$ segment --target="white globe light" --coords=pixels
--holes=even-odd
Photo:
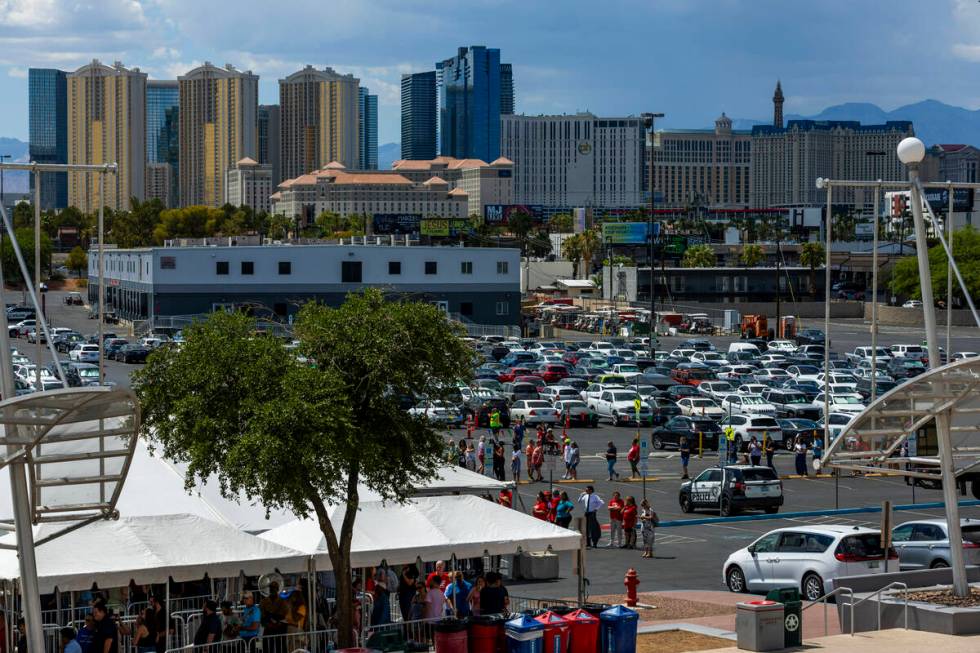
[[[897,147],[897,156],[902,163],[908,165],[918,163],[924,159],[925,153],[925,147],[922,141],[915,137],[907,137],[900,142]]]
[[[819,189],[823,189],[825,186],[825,182],[824,178],[820,177],[819,176],[816,180],[816,188]]]

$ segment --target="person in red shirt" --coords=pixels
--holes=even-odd
[[[512,490],[505,488],[501,489],[498,495],[498,503],[502,506],[508,508],[512,508]]]
[[[631,478],[638,478],[640,474],[638,467],[640,460],[640,446],[638,438],[635,437],[627,454],[627,459],[631,468]]]
[[[613,492],[612,496],[608,503],[608,507],[610,520],[610,542],[608,546],[610,548],[623,545],[623,512],[624,503],[619,492]]]
[[[546,521],[548,520],[549,504],[545,497],[544,492],[538,492],[537,499],[534,505],[532,513],[534,517],[540,520]]]
[[[636,528],[638,516],[637,511],[637,506],[634,497],[630,496],[626,498],[622,511],[623,527],[625,534],[625,544],[620,548],[632,549],[636,549]]]
[[[534,448],[531,458],[531,466],[533,467],[536,480],[543,481],[542,468],[544,460],[544,450],[542,444],[538,443]]]
[[[556,521],[558,504],[561,502],[561,498],[559,492],[555,491],[552,494],[549,506],[549,522],[555,523]]]
[[[426,587],[432,587],[432,582],[436,579],[438,579],[440,589],[445,589],[449,581],[449,575],[445,570],[445,561],[436,561],[435,570],[427,575],[425,583]]]
[[[535,448],[534,444],[530,439],[525,450],[525,455],[527,471],[528,481],[534,481],[533,472],[533,466],[532,462],[533,454]]]

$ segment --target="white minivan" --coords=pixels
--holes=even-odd
[[[728,353],[748,353],[755,357],[761,356],[761,353],[759,349],[755,344],[744,342],[734,342],[729,345]]]

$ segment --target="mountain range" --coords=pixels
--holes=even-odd
[[[867,124],[878,124],[891,120],[911,120],[916,134],[926,145],[960,143],[980,146],[980,110],[971,110],[951,105],[936,100],[928,99],[887,111],[871,103],[847,103],[831,106],[814,115],[806,116],[792,114],[787,116],[787,120],[799,119],[822,120],[855,120]],[[733,119],[733,129],[749,129],[756,124],[771,124],[771,120]]]

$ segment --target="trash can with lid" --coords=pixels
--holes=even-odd
[[[543,653],[567,653],[569,638],[570,627],[567,621],[561,616],[549,610],[535,619],[544,625],[543,642]]]
[[[638,623],[638,613],[622,606],[615,606],[602,612],[600,616],[601,646],[602,653],[636,653],[636,638]]]
[[[447,618],[434,623],[434,641],[436,653],[468,653],[468,621],[464,619]]]
[[[579,609],[568,614],[563,617],[570,624],[569,643],[569,653],[594,653],[598,650],[599,632],[599,619],[585,610]]]
[[[802,601],[799,589],[794,587],[774,589],[767,593],[766,599],[784,604],[784,647],[802,646]]]
[[[505,629],[508,646],[508,653],[542,653],[544,624],[523,614],[505,623]]]
[[[468,647],[469,653],[504,653],[502,645],[504,634],[504,625],[506,618],[500,615],[485,615],[471,618],[468,637]]]
[[[737,603],[736,620],[737,648],[752,651],[768,651],[784,649],[783,617],[783,605],[775,601],[769,600],[755,600]]]

